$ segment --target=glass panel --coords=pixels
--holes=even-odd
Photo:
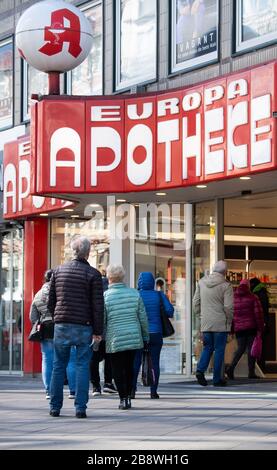
[[[12,265],[12,244],[11,231],[2,236],[1,245],[2,252],[1,263],[1,299],[0,322],[0,328],[1,332],[0,337],[0,370],[10,370],[10,359],[11,337],[11,299]]]
[[[156,1],[142,0],[122,0],[116,4],[121,6],[119,12],[117,8],[117,41],[121,41],[117,45],[116,49],[118,53],[117,60],[117,87],[118,89],[141,83],[156,78],[156,54],[157,8]]]
[[[0,43],[0,128],[4,128],[13,125],[13,44],[11,40]]]
[[[137,233],[135,247],[135,253],[136,281],[140,272],[146,271],[152,272],[155,278],[157,290],[163,289],[165,293],[174,306],[174,317],[172,321],[175,329],[175,335],[169,338],[164,338],[164,344],[161,355],[161,373],[174,374],[180,374],[185,372],[185,279],[186,275],[185,266],[185,226],[184,205],[180,205],[180,210],[178,214],[173,212],[173,206],[164,204],[167,208],[167,214],[160,213],[156,214],[148,212],[147,216],[142,216],[137,209],[137,221],[136,225]],[[153,224],[157,226],[153,230]]]
[[[22,312],[23,278],[23,230],[17,230],[13,232],[13,287],[12,300],[13,304],[12,311],[12,323],[13,327],[12,332],[12,370],[16,371],[21,370],[22,366]]]
[[[109,223],[103,216],[98,218],[85,221],[72,222],[71,220],[57,219],[52,220],[51,254],[51,266],[54,267],[72,259],[72,252],[70,246],[70,242],[75,235],[82,235],[88,237],[91,241],[91,250],[88,262],[94,267],[100,270],[105,269],[109,262]]]
[[[91,52],[85,61],[79,66],[72,71],[72,94],[77,95],[98,95],[103,93],[102,76],[102,43],[103,39],[102,16],[102,2],[85,10],[84,12],[88,19],[91,21],[93,30],[93,42]]]
[[[194,233],[193,256],[193,275],[194,279],[193,286],[195,291],[196,282],[205,275],[210,273],[211,269],[215,262],[215,229],[215,205],[214,201],[210,201],[197,204],[195,204],[194,219]],[[200,319],[192,313],[192,371],[195,372],[196,365],[202,350],[202,345],[199,334],[200,324]]]

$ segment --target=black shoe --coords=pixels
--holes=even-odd
[[[60,415],[60,411],[56,410],[50,410],[49,415],[53,417],[59,417]]]
[[[154,392],[156,393],[151,393],[151,399],[159,399],[160,398],[158,394],[159,393]]]
[[[86,412],[84,411],[77,411],[76,414],[76,418],[81,418],[79,419],[86,418],[87,418]]]
[[[207,380],[206,380],[203,372],[197,371],[196,372],[196,378],[199,384],[203,386],[207,386],[208,384]]]
[[[95,387],[93,387],[92,397],[93,395],[93,397],[100,396],[101,394],[101,387],[99,386]]]
[[[117,392],[117,391],[115,387],[112,383],[105,383],[103,387],[103,392],[105,393],[112,394],[116,394]]]
[[[129,399],[122,399],[121,398],[120,403],[118,407],[119,409],[124,410],[128,409],[128,404],[127,400]]]
[[[133,388],[131,391],[130,397],[131,399],[135,399],[135,396],[136,392]]]
[[[130,409],[131,409],[131,397],[128,397],[126,403],[127,408]]]
[[[213,384],[213,386],[218,387],[222,387],[227,386],[227,381],[225,380],[221,380],[218,382]]]
[[[231,367],[227,367],[226,369],[226,373],[227,377],[231,380],[235,380],[234,373],[233,369]]]

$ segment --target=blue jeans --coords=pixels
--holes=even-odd
[[[214,352],[214,360],[213,379],[213,383],[219,383],[222,379],[222,373],[223,369],[225,348],[228,334],[227,332],[203,332],[203,345],[204,347],[199,361],[197,365],[197,371],[204,373],[207,369],[213,352]]]
[[[42,378],[44,385],[46,393],[50,393],[50,386],[53,367],[54,353],[54,345],[52,339],[46,339],[48,340],[43,340],[40,344],[41,351],[42,355]],[[72,347],[70,353],[70,359],[66,371],[67,377],[68,379],[69,389],[71,393],[75,393],[75,386],[76,378],[75,380],[76,372],[75,368],[76,356],[76,351],[74,347]]]
[[[163,343],[163,338],[161,333],[150,333],[150,337],[149,348],[153,364],[154,371],[155,375],[155,384],[151,388],[151,394],[157,392],[159,382],[160,370],[160,355]],[[142,359],[142,350],[138,350],[135,356],[134,364],[133,377],[133,390],[136,390],[137,386],[137,381],[141,365]]]
[[[54,360],[52,377],[51,382],[51,392],[50,409],[57,411],[61,410],[63,403],[63,386],[66,368],[69,361],[71,346],[76,346],[76,376],[75,403],[76,412],[80,411],[83,412],[86,410],[89,397],[89,364],[91,357],[91,350],[90,346],[92,339],[92,327],[78,324],[59,323],[55,324],[54,341]]]

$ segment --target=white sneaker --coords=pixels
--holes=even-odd
[[[75,399],[75,392],[74,394],[72,393],[70,393],[68,396],[68,399]]]
[[[46,400],[50,400],[51,397],[49,393],[46,393]]]
[[[92,396],[94,397],[102,395],[101,394],[101,389],[100,387],[97,387],[93,388]]]

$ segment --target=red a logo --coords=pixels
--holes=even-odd
[[[51,56],[61,52],[63,48],[63,44],[68,41],[69,45],[68,51],[73,57],[77,58],[80,54],[82,50],[80,46],[80,22],[79,18],[76,14],[71,11],[67,9],[60,9],[52,12],[51,17],[51,26],[45,27],[44,34],[44,38],[47,43],[38,50],[46,55]],[[70,27],[64,27],[64,21],[65,19],[69,21]],[[56,30],[64,30],[61,32]]]

